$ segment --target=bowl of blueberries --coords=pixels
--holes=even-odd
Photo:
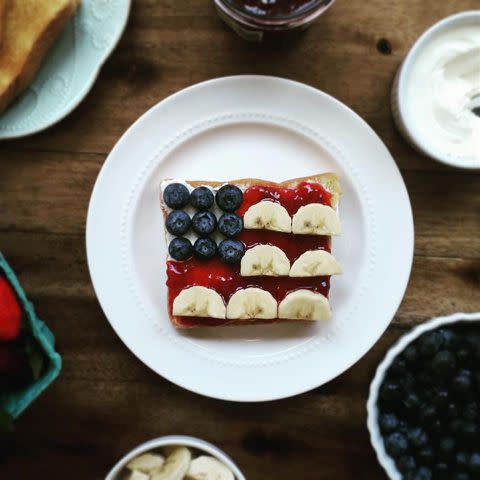
[[[367,406],[370,437],[379,461],[391,480],[480,480],[480,313],[468,314],[458,313],[447,317],[436,318],[417,327],[402,337],[389,351],[377,370],[371,385]]]

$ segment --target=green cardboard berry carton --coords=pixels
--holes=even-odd
[[[28,361],[30,375],[23,384],[12,387],[0,385],[0,426],[6,427],[11,421],[19,416],[54,380],[59,374],[62,362],[60,356],[54,349],[55,338],[44,322],[40,320],[36,314],[33,306],[28,299],[16,276],[0,252],[0,280],[3,276],[13,288],[22,312],[22,348]],[[5,348],[5,344],[0,343],[0,347]]]

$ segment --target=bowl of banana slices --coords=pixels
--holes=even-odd
[[[244,476],[231,458],[218,448],[207,442],[193,437],[183,436],[167,436],[151,440],[139,446],[123,457],[106,476],[104,480],[246,480]]]

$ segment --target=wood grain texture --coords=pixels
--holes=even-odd
[[[365,405],[370,380],[385,352],[403,332],[431,317],[461,311],[480,311],[480,175],[448,169],[416,153],[402,140],[393,125],[389,108],[389,91],[395,70],[418,35],[434,22],[451,13],[478,7],[477,0],[446,2],[407,0],[358,2],[338,0],[332,9],[295,43],[283,45],[249,45],[230,32],[216,16],[211,0],[134,0],[130,24],[116,52],[106,64],[92,92],[73,114],[50,130],[30,138],[0,144],[0,248],[13,266],[40,314],[55,332],[65,365],[60,378],[20,419],[12,446],[0,458],[0,478],[101,479],[117,458],[140,442],[159,435],[178,433],[196,435],[216,443],[234,457],[250,480],[291,480],[380,480],[386,478],[375,459],[367,436]],[[405,178],[414,209],[416,244],[412,277],[403,302],[389,329],[371,351],[349,371],[323,387],[290,400],[251,405],[226,403],[196,396],[167,382],[146,368],[124,347],[107,322],[95,298],[86,265],[84,236],[87,206],[94,181],[108,152],[130,124],[157,101],[190,84],[215,77],[245,73],[271,74],[300,80],[334,95],[364,117],[390,148]],[[396,245],[391,254],[401,254],[402,245]]]

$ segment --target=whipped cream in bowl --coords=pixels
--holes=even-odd
[[[452,166],[469,169],[480,169],[480,10],[461,13],[448,17],[432,27],[419,38],[410,51],[398,72],[392,93],[392,110],[397,126],[411,144],[423,153],[435,159]]]

